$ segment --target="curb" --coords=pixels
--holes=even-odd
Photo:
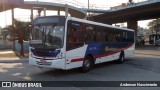
[[[30,60],[26,59],[21,59],[11,60],[7,60],[3,59],[5,60],[0,60],[0,63],[19,63],[28,62]]]

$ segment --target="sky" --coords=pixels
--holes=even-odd
[[[104,9],[108,8],[112,6],[116,6],[122,4],[122,3],[126,3],[129,1],[127,0],[89,0],[90,6],[90,8],[95,7],[95,6],[99,8],[104,8]],[[88,5],[88,0],[39,0],[38,1],[49,2],[53,2],[68,3],[75,3],[77,6],[82,7],[87,7]],[[22,20],[23,21],[29,21],[30,19],[30,10],[15,9],[15,18],[18,19]],[[1,20],[0,23],[0,27],[5,27],[6,25],[10,25],[11,23],[11,11],[9,10],[5,12],[1,12],[0,15]],[[149,21],[148,20],[146,21],[140,21],[138,22],[139,26],[146,28],[147,28],[147,25]],[[57,13],[54,11],[46,13],[49,15],[54,15]],[[144,1],[146,0],[134,0],[134,2]],[[24,0],[27,1],[37,1],[37,0]],[[34,15],[37,15],[37,13],[35,10]],[[61,13],[63,13],[62,11]],[[51,14],[52,13],[54,14]]]

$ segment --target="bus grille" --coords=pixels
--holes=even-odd
[[[57,51],[43,50],[37,50],[33,49],[31,50],[32,52],[35,56],[46,57],[56,57],[59,53],[61,51]]]

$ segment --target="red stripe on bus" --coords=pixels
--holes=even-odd
[[[103,57],[108,56],[119,52],[109,52],[107,53],[94,56],[93,57],[94,59]]]
[[[71,62],[76,62],[83,61],[85,59],[83,58],[79,58],[77,59],[72,59]]]

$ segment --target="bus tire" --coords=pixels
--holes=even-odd
[[[122,63],[124,62],[125,57],[124,52],[121,52],[118,60],[116,60],[116,62],[121,64]]]
[[[91,57],[89,55],[88,58],[87,56],[83,62],[83,66],[82,64],[81,70],[84,74],[85,73],[89,71],[91,70],[89,69],[91,69],[93,65],[93,61]]]

